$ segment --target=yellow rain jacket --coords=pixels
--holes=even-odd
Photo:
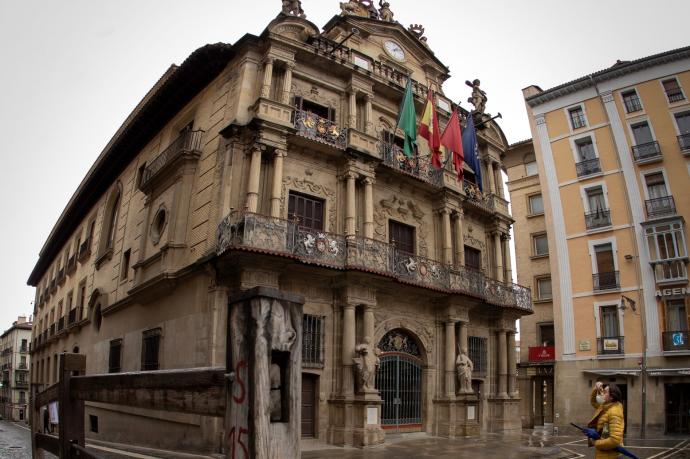
[[[596,389],[592,391],[590,399],[592,405],[596,410],[594,416],[587,425],[594,428],[601,434],[601,439],[594,441],[593,444],[596,448],[595,455],[595,459],[617,459],[621,454],[614,450],[618,446],[623,446],[624,420],[624,413],[622,403],[616,402],[599,405],[596,402]]]

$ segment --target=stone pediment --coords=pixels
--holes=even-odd
[[[281,13],[267,26],[265,32],[272,34],[279,35],[288,39],[304,43],[311,37],[319,35],[319,28],[311,22],[303,18],[296,16],[292,16]]]

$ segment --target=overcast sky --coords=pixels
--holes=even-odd
[[[281,0],[232,1],[228,0],[61,0],[0,0],[0,144],[3,178],[0,182],[0,240],[4,245],[0,274],[0,330],[7,329],[19,314],[31,315],[34,290],[25,285],[46,237],[87,170],[125,118],[171,63],[180,64],[193,50],[208,43],[237,41],[244,33],[259,34],[281,9]],[[510,143],[530,137],[520,89],[534,83],[545,89],[612,65],[618,59],[633,59],[690,44],[687,21],[690,16],[690,3],[686,0],[652,2],[635,0],[525,1],[508,0],[458,1],[389,0],[396,19],[402,24],[421,23],[425,28],[431,50],[450,68],[452,76],[444,87],[445,94],[468,109],[466,79],[479,78],[488,94],[487,112],[503,114],[501,124]],[[309,19],[321,28],[340,9],[336,0],[305,0],[301,3]]]

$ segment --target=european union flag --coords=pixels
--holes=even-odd
[[[483,191],[482,182],[480,161],[479,160],[479,154],[475,128],[472,115],[469,114],[465,128],[462,133],[462,141],[465,158],[465,162],[475,171],[476,183],[481,191]]]

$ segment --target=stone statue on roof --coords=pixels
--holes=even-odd
[[[301,6],[301,0],[282,0],[282,13],[287,15],[296,16],[302,18],[306,18],[304,11]]]
[[[379,19],[379,13],[373,3],[373,0],[350,0],[347,2],[341,2],[340,4],[341,14],[375,19]]]
[[[466,100],[474,105],[474,112],[480,114],[484,114],[486,105],[488,99],[485,92],[480,87],[480,79],[474,79],[471,83],[468,79],[465,84],[472,88],[472,92],[471,97]]]
[[[379,5],[380,7],[379,12],[379,16],[380,20],[387,22],[394,22],[393,13],[390,9],[390,3],[384,0],[379,0]]]
[[[408,31],[414,35],[424,46],[428,48],[427,37],[424,36],[425,28],[420,24],[412,24],[408,27]]]

